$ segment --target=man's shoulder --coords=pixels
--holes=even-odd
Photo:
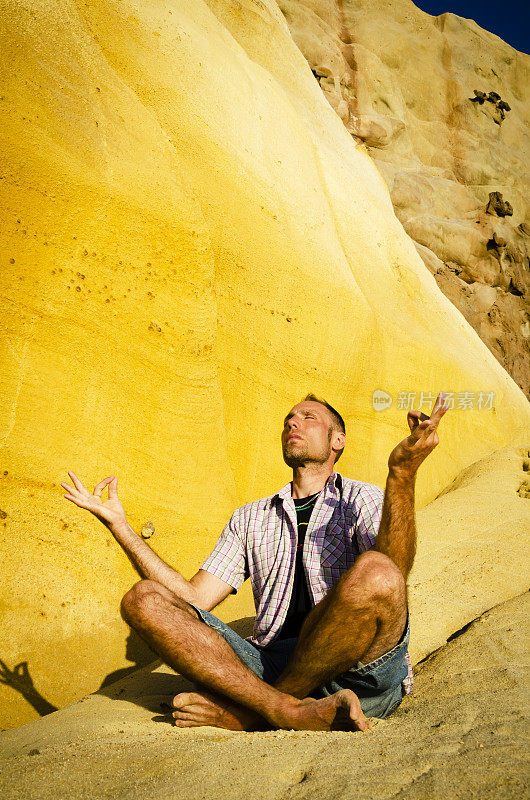
[[[364,481],[349,478],[342,476],[342,480],[343,488],[342,492],[344,500],[350,503],[357,503],[376,502],[381,501],[384,497],[384,491],[380,486]]]
[[[384,490],[377,485],[364,481],[348,478],[341,475],[343,500],[349,504],[362,505],[369,503],[380,503],[384,497]],[[287,487],[283,487],[282,489],[270,495],[246,503],[236,508],[232,514],[232,520],[239,522],[248,521],[258,516],[275,510],[281,494]]]
[[[256,515],[257,514],[269,511],[274,504],[274,502],[278,495],[278,492],[271,495],[251,501],[235,509],[232,515],[233,518],[240,519],[247,519]]]

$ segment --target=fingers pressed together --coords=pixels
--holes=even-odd
[[[100,482],[95,486],[93,494],[95,496],[101,497],[102,491],[109,484],[109,496],[117,496],[117,483],[118,479],[116,475],[111,475]],[[76,491],[86,496],[90,496],[90,492],[86,488],[82,482],[73,471],[67,471],[73,483],[75,488],[62,481],[60,485],[72,495],[73,495]]]

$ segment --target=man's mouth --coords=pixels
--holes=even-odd
[[[292,439],[297,439],[301,440],[302,437],[299,436],[294,434],[292,434],[288,436],[287,441],[289,441]]]

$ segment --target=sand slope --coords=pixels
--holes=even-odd
[[[302,732],[228,733],[211,728],[176,730],[160,718],[157,705],[177,687],[179,679],[163,671],[144,670],[115,685],[110,697],[94,695],[44,719],[0,736],[1,789],[4,800],[107,798],[129,800],[154,796],[162,800],[222,799],[275,800],[279,798],[339,798],[346,800],[444,800],[449,796],[480,800],[521,799],[527,790],[528,702],[527,652],[529,603],[527,594],[493,608],[421,665],[414,695],[408,697],[393,716],[380,722],[368,733],[308,733]]]

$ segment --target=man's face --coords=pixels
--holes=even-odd
[[[326,407],[316,401],[303,401],[293,407],[284,420],[284,425],[281,438],[284,462],[289,466],[293,468],[312,462],[322,464],[333,458],[331,446],[335,443],[337,432],[332,430],[332,416]]]

